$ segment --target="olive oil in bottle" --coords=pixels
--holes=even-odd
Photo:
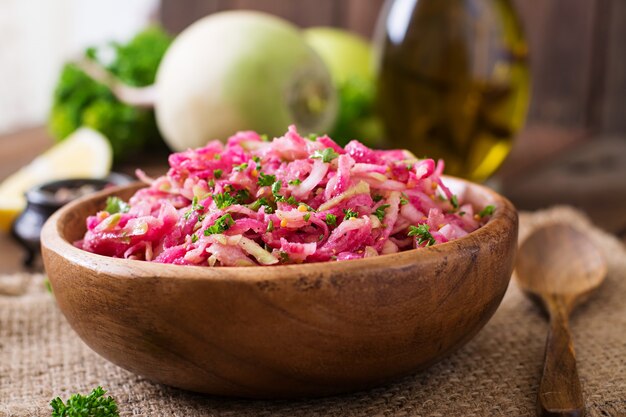
[[[517,15],[509,0],[388,0],[378,25],[377,34],[378,107],[384,123],[389,146],[409,149],[419,157],[444,158],[446,165],[446,173],[478,181],[486,179],[500,166],[510,150],[514,135],[522,126],[526,116],[530,92],[527,45]]]

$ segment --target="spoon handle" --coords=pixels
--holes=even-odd
[[[540,416],[545,417],[565,416],[570,417],[582,417],[584,413],[584,402],[576,364],[574,349],[569,330],[568,318],[569,310],[564,302],[558,298],[549,299],[547,305],[550,314],[550,326],[545,353],[543,373],[539,388],[538,403],[538,411]]]

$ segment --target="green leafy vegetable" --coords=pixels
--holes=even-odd
[[[230,194],[226,192],[215,194],[212,197],[216,205],[219,209],[224,209],[232,205],[237,203],[237,201],[235,197],[234,197]]]
[[[481,218],[492,215],[493,214],[495,210],[495,206],[491,205],[489,205],[479,212],[479,215]]]
[[[248,163],[242,163],[242,164],[234,166],[233,170],[239,172],[240,172],[248,168]]]
[[[425,223],[417,226],[409,226],[408,236],[413,236],[418,238],[416,242],[420,245],[426,243],[426,247],[427,246],[435,245],[436,241],[432,235],[429,230],[429,226]]]
[[[450,201],[452,205],[455,209],[458,209],[459,207],[458,199],[456,195],[453,195],[450,200]]]
[[[323,163],[328,163],[335,159],[335,158],[339,157],[339,154],[335,152],[332,148],[326,148],[322,151],[316,150],[310,157],[310,158],[315,159],[322,159]]]
[[[185,221],[186,220],[188,220],[193,212],[200,211],[204,210],[206,208],[204,206],[198,203],[198,197],[194,196],[192,201],[192,205],[191,209],[184,214]]]
[[[391,205],[388,204],[384,204],[380,206],[375,210],[374,215],[382,222],[384,218],[385,214],[385,210]]]
[[[400,199],[400,205],[404,205],[408,204],[409,201],[407,196],[405,195],[407,194],[402,193]]]
[[[259,172],[258,185],[261,186],[271,186],[276,180],[276,179],[275,175],[271,175],[265,174],[261,172],[260,174]]]
[[[325,222],[326,222],[328,226],[335,226],[337,222],[337,219],[335,215],[329,213],[329,214],[326,215]]]
[[[50,403],[52,410],[51,417],[119,417],[119,414],[116,402],[111,396],[105,397],[106,392],[102,387],[98,386],[90,394],[86,396],[79,394],[72,395],[65,404],[59,397],[54,398]]]
[[[130,210],[130,206],[124,201],[117,197],[113,196],[113,197],[107,197],[105,211],[111,214],[122,213],[126,213]]]
[[[351,209],[343,209],[344,217],[344,221],[349,219],[358,217],[358,213]]]
[[[279,196],[280,191],[282,187],[282,181],[277,181],[272,184],[272,189],[271,187],[272,192],[275,196]]]
[[[87,126],[99,131],[112,143],[115,161],[125,160],[144,149],[164,148],[152,110],[138,108],[121,103],[107,87],[93,80],[74,63],[67,63],[62,70],[54,92],[48,126],[50,131],[57,141],[61,141],[81,126]],[[100,58],[106,48],[89,48],[85,53],[85,58],[96,61],[126,84],[139,87],[153,84],[158,66],[172,39],[167,33],[155,26],[146,29],[139,33],[127,44],[110,43],[107,48],[107,53],[112,52],[113,59],[105,64]]]
[[[373,201],[376,202],[378,202],[382,200],[383,198],[383,196],[381,195],[374,195],[373,197]]]
[[[195,234],[194,233],[191,237],[191,239],[192,243],[196,243],[199,239],[199,237]]]
[[[210,226],[204,230],[204,236],[208,236],[212,234],[220,234],[224,232],[230,228],[234,223],[233,217],[229,213],[222,216],[215,220],[214,224]]]
[[[221,169],[217,169],[213,172],[215,179],[220,179],[223,173],[223,170]]]
[[[274,229],[273,221],[271,220],[269,220],[268,225],[266,231],[267,233],[268,231],[268,233],[273,231]]]
[[[310,218],[311,214],[310,213],[306,213],[303,217],[304,221],[308,222]]]
[[[294,179],[287,182],[291,185],[297,185],[301,184],[302,181],[299,179]]]

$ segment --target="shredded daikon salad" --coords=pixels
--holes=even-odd
[[[373,150],[354,140],[342,148],[327,136],[301,137],[292,125],[284,136],[271,140],[252,131],[240,132],[228,139],[226,145],[214,140],[203,148],[172,154],[169,158],[170,169],[166,175],[152,180],[140,171],[136,174],[150,186],[138,191],[127,203],[117,198],[109,198],[106,208],[87,219],[87,233],[77,246],[93,253],[115,257],[184,265],[233,266],[274,265],[364,258],[443,243],[463,236],[480,227],[494,211],[493,205],[478,211],[470,204],[463,204],[442,182],[443,161],[416,158],[406,150]]]

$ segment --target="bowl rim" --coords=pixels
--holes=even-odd
[[[493,215],[483,226],[461,238],[431,246],[371,257],[358,259],[270,266],[240,266],[216,267],[167,264],[128,259],[110,257],[89,252],[77,247],[62,236],[60,222],[72,212],[88,201],[114,195],[133,187],[139,187],[140,182],[103,190],[72,201],[54,213],[47,221],[42,229],[41,238],[42,252],[51,251],[73,264],[111,276],[115,275],[126,278],[130,275],[134,279],[160,277],[172,277],[176,279],[205,280],[230,280],[235,277],[258,282],[285,277],[301,276],[312,273],[328,275],[338,271],[346,272],[385,264],[389,267],[401,267],[427,262],[439,256],[454,252],[468,245],[478,245],[497,229],[517,228],[517,212],[514,206],[509,200],[488,187],[460,178],[443,175],[444,180],[460,183],[469,188],[475,188],[481,193],[489,196],[488,204],[493,204],[496,208]],[[130,267],[134,273],[129,274]]]

